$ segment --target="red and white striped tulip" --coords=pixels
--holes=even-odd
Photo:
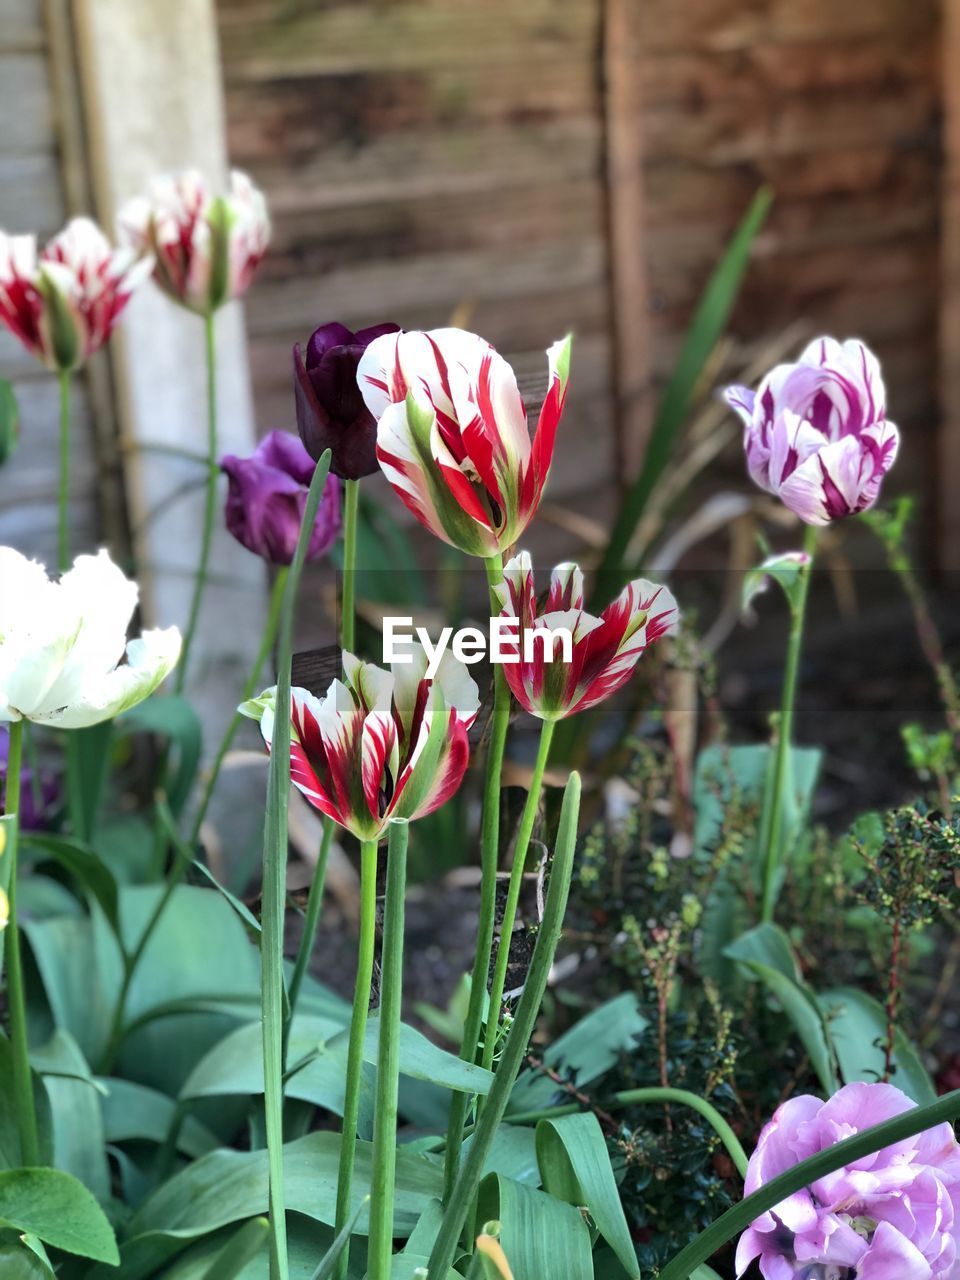
[[[467,733],[479,710],[479,690],[462,663],[447,653],[434,680],[426,679],[427,658],[415,645],[412,662],[392,664],[391,672],[343,653],[344,680],[334,680],[325,696],[317,698],[302,687],[291,690],[291,781],[315,808],[363,841],[380,839],[392,817],[418,818],[436,810],[457,791],[468,765],[469,751]],[[276,705],[275,687],[240,708],[243,714],[258,720],[268,751],[272,744]],[[437,752],[427,750],[439,690],[446,727]]]
[[[569,378],[570,337],[556,343],[548,350],[549,385],[532,440],[513,368],[483,338],[457,328],[386,335],[369,344],[358,365],[357,380],[368,408],[378,421],[377,456],[382,470],[399,497],[423,525],[446,542],[473,556],[488,558],[510,548],[527,527],[539,506],[550,468]]]
[[[590,708],[610,697],[629,680],[645,650],[659,639],[675,632],[680,617],[675,598],[666,587],[641,579],[630,582],[598,618],[584,609],[583,576],[577,564],[565,563],[553,569],[549,590],[542,608],[538,604],[530,555],[523,551],[505,566],[503,583],[495,589],[503,606],[500,619],[517,619],[516,642],[501,637],[500,650],[506,657],[502,671],[515,698],[527,712],[544,720],[555,721]],[[572,636],[571,654],[565,656],[561,631]]]
[[[173,299],[200,315],[207,315],[246,292],[266,251],[270,236],[270,223],[264,195],[240,170],[231,172],[229,194],[212,194],[203,175],[195,170],[154,178],[147,195],[133,199],[121,211],[119,219],[122,231],[137,252],[153,255],[155,282]]]
[[[0,320],[32,354],[53,370],[65,372],[76,369],[107,341],[117,320],[138,284],[150,273],[150,260],[139,261],[128,249],[114,249],[98,226],[88,218],[74,218],[38,255],[35,235],[0,235]]]

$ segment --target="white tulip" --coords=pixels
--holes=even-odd
[[[102,550],[97,556],[82,555],[59,581],[50,580],[44,567],[9,547],[0,547],[0,722],[31,721],[65,729],[80,729],[108,720],[148,698],[175,665],[180,655],[181,637],[177,627],[145,631],[140,638],[127,642],[127,629],[138,601],[138,589]]]

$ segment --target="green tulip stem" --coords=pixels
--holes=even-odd
[[[574,866],[581,788],[579,775],[572,772],[565,788],[543,915],[525,983],[484,1110],[445,1206],[444,1213],[428,1263],[428,1280],[446,1280],[453,1262],[465,1223],[506,1111],[517,1077],[525,1059],[545,992],[562,929]]]
[[[501,1007],[508,968],[513,930],[516,918],[529,846],[540,802],[543,780],[555,727],[555,721],[545,720],[542,725],[537,755],[517,836],[496,956],[483,1048],[482,1065],[488,1070],[492,1069],[499,1031]]]
[[[59,477],[58,500],[58,568],[61,575],[70,568],[69,510],[70,471],[70,408],[71,374],[69,370],[60,370],[58,375],[59,385]]]
[[[373,977],[376,925],[377,865],[377,840],[368,840],[361,843],[361,884],[360,929],[356,983],[349,1037],[344,1110],[339,1165],[335,1218],[335,1235],[339,1235],[350,1219],[352,1179],[356,1148],[364,1058],[365,1040]],[[346,1280],[349,1255],[349,1241],[337,1261],[335,1280]]]
[[[344,486],[342,597],[341,602],[341,649],[353,653],[356,636],[356,561],[359,506],[359,480],[345,479]]]
[[[269,608],[260,646],[241,694],[240,703],[245,702],[256,695],[260,682],[262,669],[275,644],[289,570],[289,566],[282,566],[277,571],[271,593]],[[239,711],[235,711],[221,743],[207,779],[202,798],[193,822],[189,843],[191,847],[195,847],[213,796],[220,772],[243,718]]]
[[[331,819],[324,817],[318,858],[311,882],[301,935],[288,990],[289,1013],[285,1040],[288,1040],[303,982],[307,972],[315,943],[322,908],[327,868],[336,825]]]
[[[211,310],[204,315],[204,328],[207,380],[207,469],[204,511],[199,558],[187,626],[175,686],[178,693],[183,691],[209,573],[209,566],[216,515],[219,471],[218,463],[217,392],[215,326],[215,311]]]
[[[288,843],[288,809],[291,784],[291,680],[294,614],[301,575],[320,503],[329,473],[330,451],[325,451],[318,463],[309,488],[295,554],[285,586],[278,630],[276,709],[270,761],[264,829],[261,926],[261,1011],[264,1084],[264,1110],[268,1164],[268,1196],[270,1229],[270,1280],[289,1280],[284,1157],[284,1092],[283,1047],[287,1000],[284,967],[284,937]]]
[[[481,876],[478,932],[468,1005],[461,1044],[460,1059],[472,1063],[476,1061],[483,1021],[494,939],[500,830],[501,779],[511,707],[511,695],[500,664],[495,664],[493,670],[494,692],[489,744],[487,750],[481,826]],[[444,1201],[448,1199],[458,1173],[465,1123],[471,1100],[467,1093],[456,1092],[451,1103],[445,1155]],[[499,616],[502,607],[494,591],[503,581],[503,557],[498,554],[485,561],[490,597],[491,616]]]
[[[801,571],[798,591],[791,605],[791,618],[776,747],[771,782],[767,789],[760,827],[760,848],[764,857],[762,912],[762,920],[769,923],[773,919],[779,885],[785,810],[793,779],[791,743],[800,658],[809,585],[816,548],[817,527],[807,525],[803,548],[809,559]]]
[[[319,855],[311,882],[303,928],[289,988],[289,1013],[286,1032],[288,1038],[301,988],[313,952],[322,909],[328,863],[336,825],[331,819],[324,817]],[[347,479],[344,483],[343,532],[344,539],[342,581],[340,642],[342,651],[353,652],[356,633],[355,578],[359,508],[359,481]]]
[[[5,824],[0,830],[7,847],[5,852],[1,850],[9,868],[7,876],[8,916],[5,941],[7,976],[7,996],[13,1075],[13,1099],[20,1144],[20,1161],[24,1167],[36,1167],[40,1161],[37,1123],[29,1057],[26,1008],[19,929],[17,915],[17,853],[23,737],[23,720],[9,723],[9,743],[6,778],[5,812],[14,818],[14,822]]]
[[[390,1280],[393,1243],[399,1076],[399,1046],[403,974],[404,907],[409,829],[407,820],[395,820],[390,823],[387,862],[387,877],[382,948],[379,1042],[373,1149],[373,1174],[371,1192],[371,1217],[368,1258],[368,1280]]]

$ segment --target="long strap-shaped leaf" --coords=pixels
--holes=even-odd
[[[743,1230],[758,1217],[806,1186],[852,1162],[955,1118],[960,1112],[960,1090],[955,1090],[930,1104],[910,1110],[890,1120],[866,1130],[798,1163],[731,1208],[702,1232],[663,1269],[659,1280],[686,1280],[722,1246]]]
[[[770,188],[761,188],[736,231],[702,296],[676,366],[660,402],[651,431],[640,473],[625,496],[597,575],[595,595],[613,596],[629,574],[623,560],[648,501],[668,462],[705,364],[722,335],[746,268],[752,243],[767,214],[772,198]]]
[[[269,1158],[269,1194],[271,1237],[271,1280],[289,1280],[283,1179],[283,1085],[282,1036],[285,1014],[285,994],[283,966],[284,917],[288,832],[288,801],[290,786],[290,713],[293,617],[299,582],[321,497],[325,488],[331,456],[328,449],[318,462],[309,490],[296,551],[287,580],[279,629],[276,711],[269,776],[264,836],[261,953],[261,976],[266,1129]]]
[[[581,784],[579,775],[573,772],[564,791],[555,852],[543,917],[527,978],[484,1111],[471,1142],[470,1150],[460,1167],[430,1258],[428,1276],[432,1280],[447,1276],[470,1205],[475,1195],[494,1138],[504,1116],[511,1092],[524,1059],[546,988],[548,977],[562,928],[573,869],[579,814]]]

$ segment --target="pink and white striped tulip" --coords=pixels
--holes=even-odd
[[[883,477],[895,462],[900,437],[896,426],[886,418],[885,391],[878,360],[862,342],[852,339],[842,343],[826,336],[809,343],[797,362],[778,365],[763,378],[756,392],[744,386],[729,386],[724,397],[744,421],[744,443],[750,476],[762,488],[774,494],[807,524],[820,525],[869,509],[876,502]]]
[[[9,235],[0,231],[0,320],[34,356],[52,370],[67,372],[77,368],[107,341],[117,320],[138,284],[150,273],[150,260],[138,261],[130,250],[112,248],[100,228],[88,218],[74,218],[38,255],[35,235]]]
[[[422,649],[415,645],[411,662],[393,664],[390,671],[343,653],[344,680],[333,680],[326,695],[319,698],[299,687],[291,691],[291,781],[314,807],[363,841],[380,839],[392,817],[419,818],[442,806],[459,788],[470,758],[467,733],[479,710],[479,690],[462,663],[447,653],[433,682],[425,677],[427,659]],[[240,707],[242,713],[257,720],[269,751],[274,735],[276,688]],[[426,751],[437,700],[434,685],[439,689],[447,724],[438,757]]]
[[[532,441],[514,370],[484,338],[456,328],[384,335],[368,345],[358,365],[357,380],[367,406],[378,422],[377,457],[389,483],[420,522],[440,538],[468,554],[486,558],[509,549],[526,528],[538,508],[551,465],[557,428],[563,410],[569,374],[570,337],[548,349],[549,385]]]
[[[495,589],[503,607],[500,619],[518,619],[518,641],[501,640],[501,651],[507,657],[502,670],[515,698],[527,712],[544,720],[557,720],[590,708],[610,697],[629,680],[645,650],[659,639],[676,631],[680,614],[672,593],[665,587],[640,579],[630,582],[598,618],[584,610],[583,575],[577,564],[564,563],[553,570],[545,604],[539,609],[530,555],[523,551],[505,566],[503,583]],[[565,660],[560,635],[549,641],[546,632],[567,631],[572,637],[572,660]],[[548,648],[553,660],[545,660]]]
[[[147,195],[133,199],[121,211],[119,221],[123,233],[137,252],[153,255],[155,282],[175,301],[204,316],[246,292],[266,251],[270,236],[270,223],[264,195],[240,170],[231,172],[229,194],[213,195],[200,172],[192,170],[154,178]]]

